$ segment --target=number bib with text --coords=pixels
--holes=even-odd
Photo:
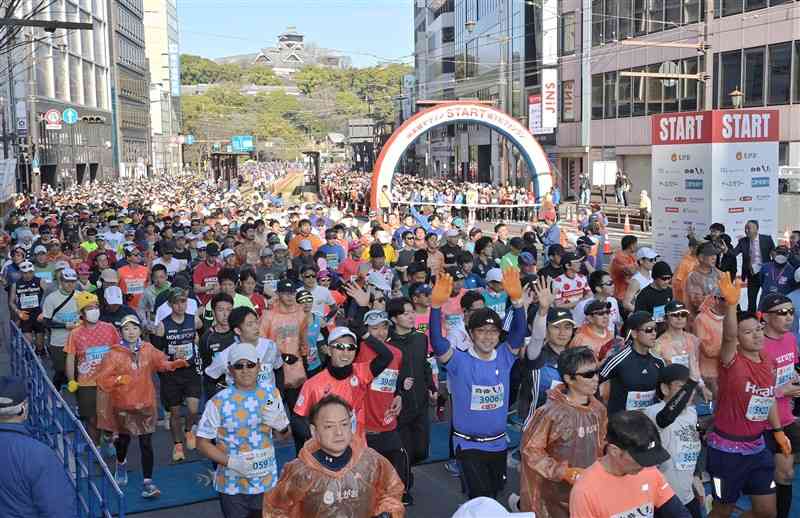
[[[504,407],[504,385],[499,384],[494,386],[490,386],[472,385],[470,410],[477,411],[491,411]]]
[[[626,410],[640,410],[648,407],[654,404],[656,396],[654,389],[650,391],[632,391],[628,392],[626,404]]]
[[[766,421],[770,410],[774,402],[774,398],[761,396],[752,395],[747,408],[746,417],[749,421],[758,422]]]

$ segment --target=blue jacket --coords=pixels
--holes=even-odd
[[[11,518],[77,518],[77,507],[76,490],[68,478],[63,465],[54,452],[43,443],[32,437],[25,424],[0,424],[0,503],[0,516]]]

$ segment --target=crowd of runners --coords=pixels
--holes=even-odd
[[[82,187],[37,198],[20,198],[0,237],[0,250],[11,318],[52,372],[54,386],[74,395],[80,417],[94,441],[115,448],[109,465],[119,486],[128,484],[127,455],[134,438],[140,446],[144,498],[158,498],[156,457],[181,462],[194,449],[215,464],[214,484],[225,517],[414,517],[415,467],[429,457],[431,423],[449,422],[451,458],[442,468],[462,481],[465,503],[455,516],[505,517],[505,508],[542,517],[704,516],[731,517],[741,496],[749,496],[750,517],[792,517],[793,454],[800,446],[793,399],[800,396],[795,305],[800,284],[800,231],[778,246],[751,221],[738,240],[717,223],[701,235],[687,235],[686,254],[679,264],[669,264],[629,234],[611,254],[598,252],[606,221],[596,206],[577,239],[568,239],[550,210],[524,215],[543,219],[527,227],[475,225],[460,211],[400,205],[396,194],[379,214],[350,204],[366,191],[363,176],[336,168],[337,187],[325,184],[326,202],[273,205],[269,186],[287,167],[275,164],[251,168],[256,188],[229,190],[193,174]],[[0,377],[0,430],[22,433],[29,406],[23,381]],[[25,447],[1,448],[0,508],[17,509],[26,501],[5,486],[26,483],[14,460],[26,454]],[[402,199],[433,192],[461,196],[468,205],[480,204],[456,186],[403,178]],[[55,477],[28,492],[51,502],[41,517],[69,516],[58,509]],[[161,415],[168,425],[172,450],[156,451],[152,438]],[[279,470],[274,451],[279,441],[292,441],[298,457]],[[500,504],[509,469],[519,469],[519,488]],[[522,429],[520,444],[512,446],[513,428]]]

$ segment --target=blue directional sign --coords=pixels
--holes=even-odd
[[[67,124],[75,124],[78,120],[78,112],[72,108],[68,108],[63,111],[62,116],[63,121]]]
[[[188,145],[192,145],[195,143],[195,139],[194,135],[185,135],[184,139],[184,144]]]
[[[233,136],[231,139],[231,146],[234,152],[250,152],[254,150],[254,137],[250,135],[243,135],[241,136]]]

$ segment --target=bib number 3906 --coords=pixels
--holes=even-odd
[[[487,386],[473,385],[472,390],[470,406],[470,410],[477,411],[489,411],[498,409],[504,407],[504,386],[501,384],[493,386]]]

